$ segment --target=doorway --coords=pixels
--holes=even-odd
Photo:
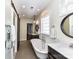
[[[32,33],[33,24],[31,23],[27,23],[27,40],[29,40],[29,34],[33,34]]]
[[[32,33],[32,28],[33,24],[31,23],[27,23],[27,34]]]

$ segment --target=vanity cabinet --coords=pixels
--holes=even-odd
[[[37,35],[27,34],[27,40],[33,39],[37,38],[35,39],[39,39],[39,35]]]
[[[49,46],[48,47],[48,59],[69,59],[65,57],[55,50]]]
[[[54,57],[50,54],[48,54],[48,59],[54,59]]]

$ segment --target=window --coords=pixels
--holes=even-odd
[[[41,20],[41,32],[42,34],[46,34],[49,35],[49,31],[50,33],[49,28],[49,16],[44,16],[46,17],[42,17]]]

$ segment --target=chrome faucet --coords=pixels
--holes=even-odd
[[[45,45],[46,41],[43,36],[42,41],[42,48],[45,49]]]
[[[42,41],[45,43],[46,43],[46,41],[43,37]]]

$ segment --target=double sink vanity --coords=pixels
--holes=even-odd
[[[53,42],[48,44],[48,59],[73,59],[73,43],[69,43],[59,40],[55,41],[55,39]],[[61,31],[64,32],[62,33],[69,37],[73,39],[73,12],[69,14],[65,17],[63,19],[60,26],[61,27]]]

